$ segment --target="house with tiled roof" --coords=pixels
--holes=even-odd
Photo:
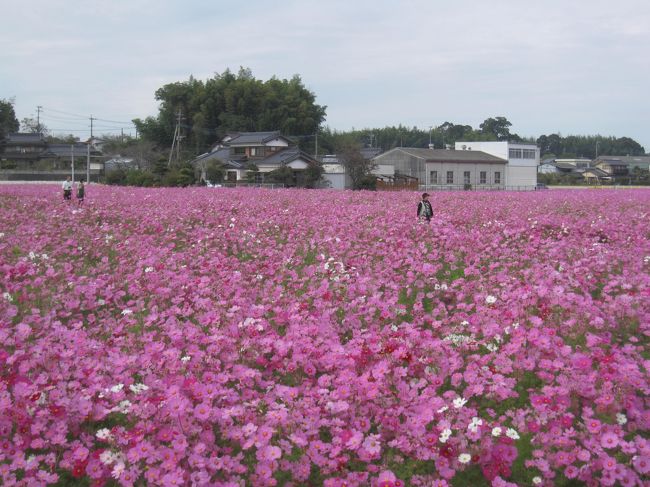
[[[251,173],[256,183],[264,183],[267,174],[282,167],[288,167],[296,174],[307,169],[311,164],[320,164],[317,160],[297,147],[290,138],[281,135],[279,131],[272,131],[268,132],[235,132],[229,133],[218,143],[213,146],[210,151],[195,158],[191,163],[200,169],[204,178],[207,165],[212,162],[219,164],[226,172],[226,181],[232,183],[248,181]]]

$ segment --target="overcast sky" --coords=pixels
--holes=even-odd
[[[265,80],[274,75],[286,79],[297,73],[327,111],[326,125],[341,130],[403,124],[427,129],[447,121],[477,126],[488,116],[506,116],[513,124],[512,131],[527,137],[550,133],[632,136],[650,152],[650,1],[646,0],[491,0],[371,0],[222,1],[218,0],[58,0],[19,2],[0,0],[3,22],[0,31],[0,98],[14,98],[18,119],[36,115],[36,106],[43,106],[42,121],[53,130],[88,137],[88,123],[81,115],[121,122],[158,113],[154,92],[165,83],[186,80],[190,75],[204,80],[229,68],[250,67],[257,78]],[[119,131],[120,123],[96,121],[97,132]]]

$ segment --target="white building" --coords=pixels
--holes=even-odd
[[[507,141],[462,141],[454,143],[456,151],[465,150],[480,151],[508,161],[505,167],[505,179],[503,183],[506,189],[534,189],[537,183],[537,169],[540,162],[540,149],[534,144],[509,142]]]

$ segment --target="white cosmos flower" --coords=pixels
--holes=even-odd
[[[532,480],[533,484],[538,485],[542,483],[542,479],[538,476],[536,476],[532,478]]]
[[[485,299],[486,303],[489,304],[493,304],[497,301],[496,297],[492,296],[493,295],[488,295]]]
[[[103,440],[112,438],[112,434],[110,430],[106,428],[99,429],[96,433],[97,438]]]
[[[446,406],[442,406],[439,410],[438,408],[437,413],[442,413],[446,411],[447,409],[448,411],[448,406],[444,405]]]
[[[191,356],[187,355],[182,357],[181,358],[180,360],[184,363],[186,363],[191,360]]]
[[[439,439],[440,442],[442,443],[446,443],[446,442],[450,437],[452,433],[451,429],[447,428],[445,428],[441,433]]]
[[[458,460],[460,463],[464,464],[469,463],[471,459],[471,455],[467,453],[463,453],[459,455]]]
[[[513,428],[508,428],[506,431],[506,436],[517,441],[520,437],[516,430],[512,429]]]
[[[116,461],[116,455],[115,457],[114,453],[109,450],[105,450],[105,451],[101,453],[99,458],[102,463],[106,465],[109,465]]]
[[[458,409],[462,408],[467,402],[467,400],[461,397],[457,397],[459,398],[454,399],[453,404],[454,407]]]
[[[116,385],[111,387],[109,390],[110,390],[110,392],[116,393],[120,392],[123,389],[124,385],[125,384],[120,383]]]
[[[626,415],[621,413],[617,413],[616,416],[616,420],[619,425],[625,425],[627,422],[628,421]]]
[[[3,297],[6,301],[10,302],[13,302],[13,298],[10,293],[6,292],[3,293]]]
[[[154,268],[149,266],[144,269],[144,272],[147,273],[153,272]]]
[[[129,309],[125,309],[123,310],[122,310],[121,314],[125,316],[128,315],[132,314],[133,312],[133,311]]]
[[[501,435],[502,433],[502,429],[499,427],[494,427],[491,432],[492,436],[497,437]]]

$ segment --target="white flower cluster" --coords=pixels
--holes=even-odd
[[[134,394],[138,394],[149,389],[149,387],[144,384],[140,383],[136,384],[133,384],[129,386],[129,388]]]
[[[517,431],[511,428],[508,428],[506,431],[506,436],[514,440],[516,440],[520,439],[520,436]]]
[[[186,363],[190,361],[192,356],[186,355],[180,358],[181,362]]]
[[[474,341],[473,340],[470,336],[461,334],[451,334],[447,336],[442,339],[446,341],[451,341],[453,345],[458,346],[470,342]]]
[[[116,411],[121,413],[126,414],[130,411],[132,404],[129,400],[123,400],[117,406],[113,408],[113,411]]]
[[[154,268],[150,266],[149,266],[144,269],[145,274],[146,273],[150,273],[154,271]]]
[[[446,443],[449,438],[451,437],[452,431],[451,429],[447,428],[445,428],[441,433],[439,439],[440,442],[442,443]]]
[[[471,458],[471,455],[467,453],[463,453],[459,455],[458,460],[461,464],[465,464],[470,462]]]
[[[39,258],[42,260],[47,260],[50,258],[49,257],[46,253],[38,254],[32,251],[30,251],[28,255],[29,259],[32,260]]]
[[[133,313],[133,311],[129,309],[126,309],[122,310],[121,314],[124,316],[129,315]]]
[[[469,425],[468,426],[468,430],[469,430],[474,433],[478,432],[479,425],[480,427],[483,423],[482,419],[478,417],[473,417]]]
[[[436,283],[434,286],[434,290],[440,290],[444,291],[448,289],[448,287],[446,283],[440,284]]]
[[[260,319],[253,318],[251,317],[247,317],[244,321],[239,323],[238,326],[239,329],[252,327],[254,326],[256,330],[260,332],[264,330],[264,327]]]
[[[106,428],[102,428],[96,432],[96,437],[101,440],[108,441],[112,440],[113,436],[110,430]]]
[[[343,279],[350,279],[350,274],[356,270],[352,265],[348,270],[342,262],[337,262],[333,257],[329,257],[323,265],[323,269],[330,274],[331,280],[336,281]],[[321,258],[325,261],[325,255],[321,254]]]
[[[454,400],[452,404],[453,404],[454,408],[459,409],[463,407],[467,402],[467,399],[466,399],[462,397],[459,397],[455,399]]]
[[[13,298],[10,293],[6,292],[3,293],[3,297],[6,301],[10,302],[13,302]]]
[[[619,425],[625,425],[628,421],[626,415],[621,413],[617,413],[616,416],[616,420]]]

